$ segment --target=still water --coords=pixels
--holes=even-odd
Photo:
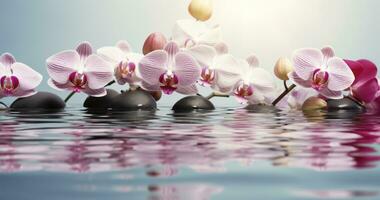
[[[362,114],[343,112],[326,114],[322,112],[305,115],[297,112],[252,112],[242,109],[219,109],[208,113],[175,114],[168,107],[154,112],[133,112],[117,114],[92,113],[76,108],[68,108],[64,113],[34,113],[0,112],[0,199],[9,200],[68,200],[102,199],[113,200],[137,199],[158,200],[255,199],[358,199],[363,200],[380,199],[380,116],[372,114]]]

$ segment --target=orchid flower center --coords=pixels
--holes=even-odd
[[[19,81],[17,77],[13,76],[3,76],[0,80],[0,84],[1,88],[4,92],[5,94],[9,95],[13,93],[13,91],[17,89],[19,85]]]
[[[312,78],[312,88],[317,89],[315,90],[320,90],[326,86],[328,82],[329,76],[328,72],[318,69],[314,71]]]
[[[161,90],[166,94],[172,94],[177,88],[178,81],[178,77],[174,74],[173,73],[169,74],[167,73],[165,73],[161,75],[159,79],[160,85]]]
[[[196,45],[196,43],[192,38],[191,40],[190,38],[186,40],[184,45],[185,47],[186,48],[190,48]]]
[[[120,75],[123,78],[131,78],[133,75],[136,69],[136,64],[132,62],[120,62],[117,68],[116,69],[116,73]]]
[[[210,69],[206,67],[205,66],[202,70],[201,74],[200,81],[199,81],[202,86],[207,86],[211,85],[215,78],[215,74],[214,70]]]
[[[244,84],[240,84],[235,90],[234,92],[235,98],[236,96],[241,103],[245,103],[247,102],[249,97],[253,95],[254,90],[252,85]]]
[[[82,89],[84,89],[84,87],[87,83],[87,76],[84,74],[76,72],[72,72],[74,73],[71,73],[69,77],[69,81],[73,84],[74,90],[74,91],[78,92]]]

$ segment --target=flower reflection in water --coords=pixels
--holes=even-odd
[[[126,114],[121,115],[93,114],[78,110],[71,110],[65,113],[38,115],[3,113],[0,119],[0,174],[5,173],[10,174],[17,171],[32,171],[77,174],[108,173],[117,173],[111,176],[112,180],[126,180],[129,184],[117,184],[109,186],[120,192],[145,190],[152,199],[184,199],[176,197],[188,196],[188,199],[194,199],[191,194],[208,199],[219,192],[223,193],[228,188],[224,182],[237,181],[228,177],[245,173],[257,170],[261,163],[271,163],[273,172],[285,168],[291,169],[300,168],[323,173],[327,171],[356,171],[360,169],[377,169],[380,156],[378,150],[380,126],[376,115],[360,114],[350,116],[322,114],[302,117],[302,113],[288,113],[278,112],[254,113],[241,109],[236,110],[218,110],[210,113],[170,114],[168,110],[161,110],[136,119]],[[195,183],[185,178],[204,177],[224,177],[222,182],[203,179]],[[143,186],[136,185],[136,181],[144,181]],[[183,181],[169,183],[160,181],[173,181],[178,179]],[[312,194],[324,195],[318,192]],[[231,168],[231,165],[240,167]]]

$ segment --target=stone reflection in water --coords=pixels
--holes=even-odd
[[[317,170],[345,170],[376,167],[380,158],[379,153],[375,146],[379,143],[379,131],[380,127],[377,116],[362,114],[353,115],[350,120],[344,116],[342,120],[336,115],[326,115],[318,116],[318,120],[310,120],[307,116],[303,117],[301,113],[283,113],[279,112],[261,113],[255,113],[242,109],[236,110],[224,110],[207,113],[195,113],[187,115],[176,115],[165,112],[142,114],[136,119],[129,113],[124,113],[121,118],[112,117],[107,114],[91,114],[78,112],[74,114],[60,113],[45,115],[35,119],[33,115],[26,114],[20,119],[20,114],[2,116],[0,123],[0,171],[5,172],[12,172],[22,170],[68,171],[81,173],[122,170],[136,168],[144,169],[146,176],[151,178],[179,176],[181,170],[188,169],[198,173],[228,173],[225,166],[229,162],[237,162],[246,167],[254,165],[257,160],[269,161],[275,166],[281,166],[307,168]]]

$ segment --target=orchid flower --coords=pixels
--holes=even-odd
[[[54,55],[47,59],[47,71],[51,78],[48,82],[49,85],[54,88],[60,90],[69,90],[75,92],[83,92],[91,96],[98,97],[105,96],[106,94],[105,86],[113,79],[113,74],[112,69],[106,61],[99,56],[92,53],[92,48],[90,44],[85,41],[78,46],[76,50],[67,50]]]
[[[221,42],[222,42],[221,37],[221,30],[219,26],[208,27],[204,22],[188,19],[183,20],[178,20],[176,23],[172,33],[172,40],[176,41],[178,45],[182,48],[189,48],[201,44],[212,46],[214,46]]]
[[[355,79],[354,75],[349,67],[341,58],[335,57],[335,53],[331,47],[327,47],[320,50],[311,48],[307,49],[301,49],[296,51],[293,56],[294,67],[294,71],[289,74],[289,77],[292,82],[299,86],[307,88],[312,88],[317,91],[323,96],[327,98],[334,99],[339,99],[343,98],[343,91],[351,86]]]
[[[149,91],[157,91],[162,90],[166,94],[171,94],[175,91],[184,94],[193,94],[197,93],[197,89],[195,85],[196,82],[199,78],[201,70],[195,59],[190,55],[180,50],[178,46],[175,42],[170,42],[165,46],[164,50],[157,50],[148,54],[140,61],[138,69],[144,81],[142,87]]]
[[[348,65],[354,74],[355,76],[355,80],[351,87],[351,95],[356,99],[364,103],[369,103],[373,101],[376,97],[377,91],[379,91],[380,89],[377,77],[377,68],[375,64],[368,60],[361,60],[355,61],[349,60],[345,60],[345,61]]]
[[[251,56],[245,60],[241,59],[237,59],[230,55],[226,54],[220,57],[216,63],[219,70],[215,70],[216,78],[217,76],[215,85],[218,87],[217,90],[223,93],[228,93],[236,97],[239,102],[243,104],[245,103],[254,104],[270,104],[274,97],[275,91],[275,84],[272,77],[270,73],[259,67],[259,62],[256,56]]]
[[[203,86],[209,86],[214,89],[220,91],[218,92],[226,91],[223,85],[225,83],[223,80],[218,82],[216,81],[217,77],[216,74],[220,74],[223,75],[228,76],[236,82],[240,78],[240,74],[236,73],[236,69],[230,67],[229,62],[233,59],[231,55],[227,55],[224,51],[218,51],[214,48],[206,45],[199,45],[189,49],[183,50],[193,56],[198,62],[201,67],[201,75],[198,83]],[[222,83],[221,87],[215,83]]]
[[[139,63],[143,56],[142,54],[135,53],[131,53],[129,44],[125,41],[119,41],[115,47],[104,47],[97,50],[97,54],[110,63],[114,68],[114,73],[116,80],[118,84],[123,85],[127,83],[132,87],[138,85],[141,80],[137,67]]]
[[[0,58],[0,98],[8,96],[17,97],[26,97],[34,95],[36,93],[35,88],[40,84],[42,80],[42,76],[37,72],[28,66],[22,63],[16,61],[12,54],[7,53],[3,53]]]

